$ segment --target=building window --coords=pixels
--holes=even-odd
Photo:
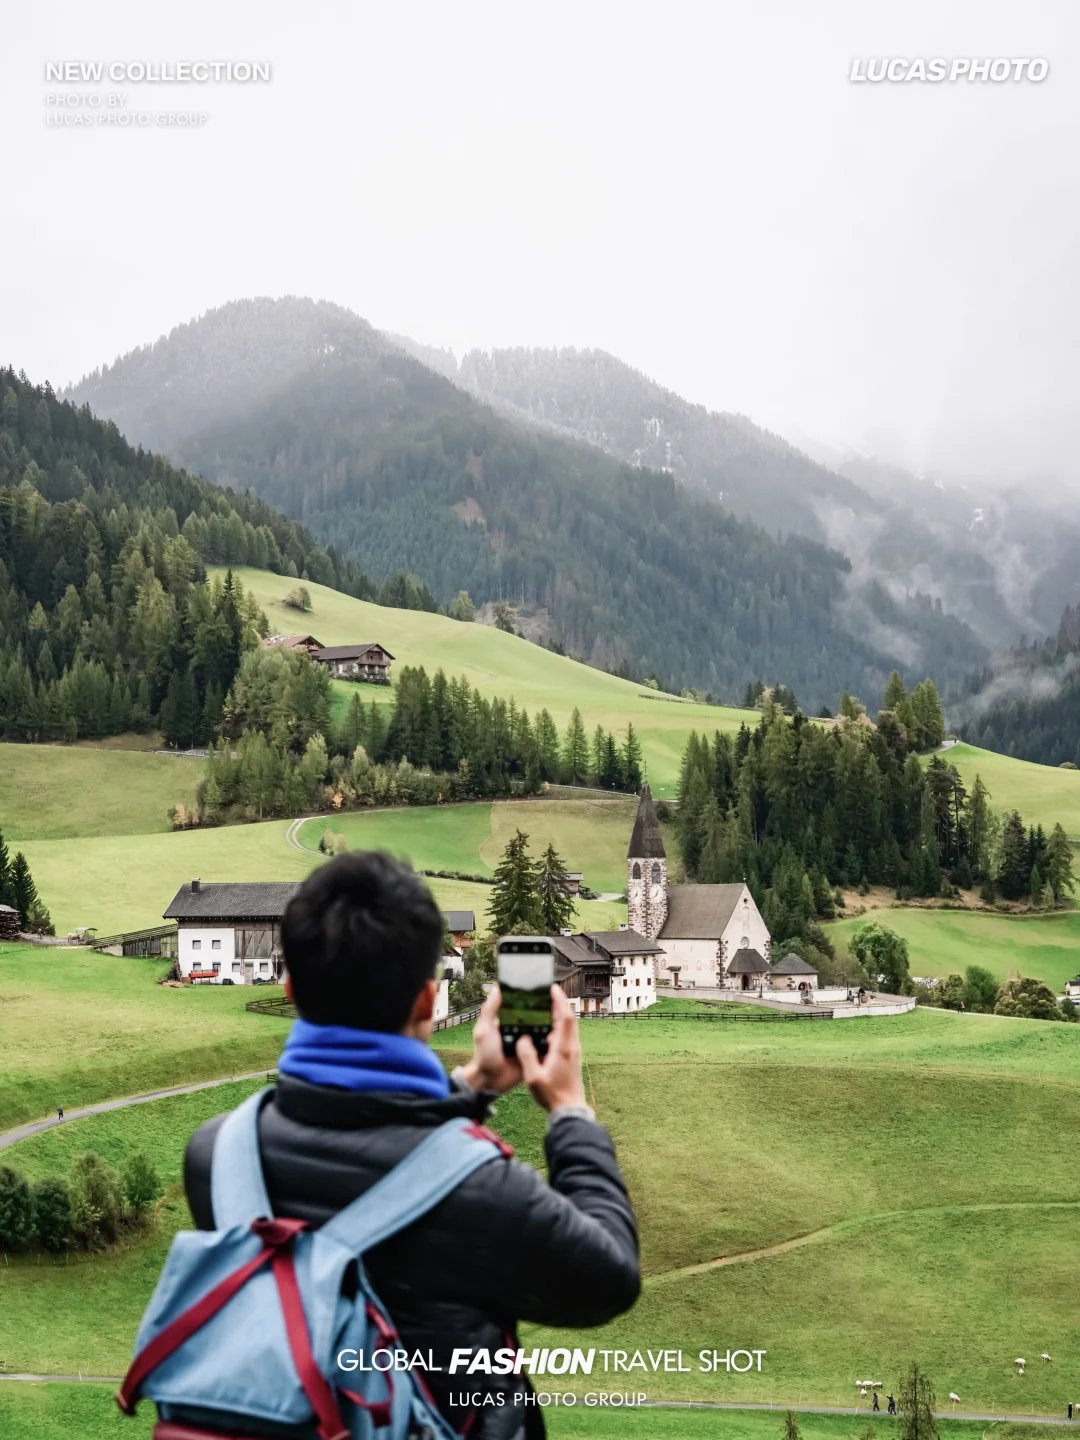
[[[232,969],[233,973],[239,973],[242,967],[240,962],[234,961],[232,964]]]
[[[211,944],[211,950],[221,950],[221,939],[212,939]]]
[[[191,945],[193,950],[201,950],[202,943],[201,939],[192,939]]]
[[[749,948],[749,937],[745,935],[741,937],[740,944],[740,948],[745,949]]]
[[[641,880],[641,867],[639,863],[635,861],[632,868],[632,878],[635,880]]]
[[[270,967],[268,962],[260,962],[260,971],[264,973],[268,972]]]
[[[651,878],[652,884],[657,885],[661,883],[661,870],[658,862],[654,862],[651,871]]]
[[[221,967],[221,962],[213,962],[212,970],[215,974],[219,974]]]

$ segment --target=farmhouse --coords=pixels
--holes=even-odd
[[[559,935],[553,939],[556,952],[556,981],[564,990],[577,1013],[623,1013],[647,1008],[656,1002],[654,959],[661,953],[658,945],[628,927],[617,931]]]
[[[335,678],[367,681],[371,683],[390,684],[390,663],[395,657],[380,644],[372,642],[368,643],[322,647],[311,652],[317,662],[327,665]]]
[[[442,911],[444,924],[451,937],[456,948],[462,950],[470,948],[474,941],[476,927],[474,911],[465,910]]]
[[[723,987],[750,990],[770,983],[771,936],[745,883],[715,885],[669,884],[665,846],[648,785],[641,792],[627,859],[629,927],[660,947],[655,978],[679,986]]]
[[[279,648],[301,650],[311,654],[323,648],[322,643],[310,634],[285,636],[280,634],[273,634],[262,641],[263,648]]]
[[[282,979],[283,965],[280,943],[280,923],[288,903],[299,887],[299,882],[245,882],[205,884],[196,878],[180,888],[162,916],[177,923],[177,958],[182,979],[196,978],[218,983],[252,984],[257,980],[271,983]]]

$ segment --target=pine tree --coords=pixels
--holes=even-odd
[[[562,861],[550,843],[541,858],[537,880],[539,899],[539,909],[542,933],[555,935],[570,926],[574,911],[574,903],[570,893],[568,876]]]
[[[897,1391],[897,1400],[899,1415],[899,1440],[938,1440],[939,1432],[935,1419],[936,1397],[932,1383],[917,1362],[913,1360],[906,1375],[901,1379]]]
[[[1014,811],[1006,817],[1002,835],[1002,857],[996,885],[1005,899],[1017,900],[1029,891],[1030,871],[1028,860],[1028,840],[1020,815]]]
[[[984,867],[989,793],[980,775],[976,774],[968,799],[963,824],[968,861],[973,875],[978,877],[984,874]]]
[[[587,779],[589,762],[588,745],[583,720],[579,709],[575,707],[572,712],[567,731],[563,753],[563,761],[569,784],[581,784]]]
[[[0,834],[0,904],[6,904],[14,907],[14,894],[12,882],[11,863],[9,852],[1,831]]]
[[[608,737],[602,726],[598,724],[592,736],[590,773],[594,785],[601,786],[607,757],[607,745]]]
[[[882,708],[897,713],[898,709],[907,697],[906,688],[897,670],[894,669],[890,674],[883,693]]]
[[[541,924],[540,901],[538,886],[538,866],[530,857],[527,849],[528,837],[518,829],[507,844],[502,859],[495,871],[491,899],[488,906],[491,928],[496,934],[506,934],[516,930],[537,930]]]
[[[626,738],[622,748],[621,759],[622,777],[625,787],[629,790],[636,792],[640,790],[643,780],[642,755],[641,745],[632,723],[628,722]]]
[[[1045,855],[1046,879],[1051,891],[1054,905],[1062,905],[1066,890],[1073,892],[1076,883],[1072,871],[1072,849],[1061,823],[1056,823],[1047,842]]]
[[[20,850],[15,856],[11,866],[10,892],[12,896],[11,903],[19,912],[21,929],[26,930],[30,923],[32,913],[38,902],[38,894],[25,857]]]

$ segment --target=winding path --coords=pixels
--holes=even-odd
[[[266,1070],[254,1072],[184,1085],[111,1100],[65,1112],[65,1120],[61,1121],[55,1116],[29,1123],[0,1134],[0,1151],[33,1135],[87,1116],[112,1111],[177,1095],[191,1093],[243,1081],[262,1078],[270,1079],[274,1072]]]

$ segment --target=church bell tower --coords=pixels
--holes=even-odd
[[[628,920],[630,928],[652,941],[656,940],[667,916],[667,889],[668,883],[666,854],[656,812],[648,783],[641,792],[627,859]]]

